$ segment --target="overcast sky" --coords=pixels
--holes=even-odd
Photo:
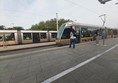
[[[79,23],[83,23],[97,25],[102,25],[102,22],[99,16],[99,15],[106,14],[106,21],[105,26],[110,27],[118,27],[118,5],[115,5],[116,2],[118,2],[118,0],[114,0],[110,1],[105,4],[104,5],[99,3],[98,0],[0,0],[0,25],[5,25],[6,27],[21,26],[26,29],[31,27],[31,25],[38,23],[41,21],[45,21],[56,17],[56,13],[58,13],[58,17],[61,18],[68,19],[79,22]]]

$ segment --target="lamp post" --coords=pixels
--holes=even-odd
[[[104,30],[102,32],[103,44],[103,46],[105,46],[105,42],[106,30],[105,26],[104,26],[106,22],[106,14],[101,15],[99,16],[101,19],[103,23],[102,25],[104,28]],[[103,17],[103,18],[102,19],[102,17]]]

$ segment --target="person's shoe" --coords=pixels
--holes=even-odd
[[[98,45],[100,44],[95,44]]]
[[[75,48],[74,46],[73,48]]]

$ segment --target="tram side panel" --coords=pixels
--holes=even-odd
[[[40,31],[40,42],[47,42],[48,40],[48,35],[47,31]]]
[[[106,32],[107,36],[107,38],[113,38],[117,37],[117,30],[113,29],[109,29],[109,27]]]
[[[18,44],[17,37],[17,33],[16,32],[14,33],[7,33],[5,34],[5,38],[4,43],[5,41],[6,45],[9,45]]]
[[[55,41],[57,36],[57,31],[50,31],[49,33],[49,37],[50,41]]]
[[[69,41],[70,39],[70,33],[72,30],[68,27],[69,28],[65,28],[61,36],[61,38],[58,43],[58,44],[62,45],[66,45],[70,43]]]
[[[84,42],[87,41],[91,41],[95,39],[95,33],[97,29],[96,28],[92,28],[88,27],[90,28],[86,27],[75,26],[75,29],[69,28],[71,27],[66,27],[62,33],[61,38],[56,40],[56,42],[59,46],[59,43],[61,45],[65,45],[71,43],[69,42],[70,38],[70,32],[73,32],[75,34],[76,38],[76,43]]]
[[[31,32],[21,32],[21,34],[22,44],[24,44],[33,43],[32,39],[32,35]]]
[[[22,31],[21,35],[22,37],[22,42],[23,44],[28,43],[38,43],[47,41],[47,35],[46,31]]]
[[[17,34],[18,44],[22,44],[22,40],[21,31],[19,29],[17,32],[18,36]]]
[[[81,42],[87,41],[91,41],[94,40],[95,34],[94,32],[96,32],[96,29],[91,28],[87,28],[83,27],[81,29]]]
[[[22,31],[21,34],[22,42],[23,44],[28,43],[35,43],[46,42],[50,41],[50,34],[49,33],[51,32],[45,31]]]
[[[32,39],[33,43],[39,43],[40,41],[40,34],[38,32],[34,33],[33,31],[32,35]]]
[[[1,30],[0,33],[0,46],[5,46],[9,45],[18,44],[17,30]]]
[[[76,28],[75,28],[74,34],[76,35],[76,43],[85,42],[86,41],[90,41],[94,40],[94,31],[95,33],[96,29],[88,29],[83,27],[82,26],[80,31],[80,27]],[[63,46],[65,44],[69,44],[70,42],[69,43],[70,36],[70,32],[74,31],[73,30],[69,28],[65,28],[61,38],[60,41],[60,42]]]
[[[115,29],[113,30],[114,36],[114,38],[116,38],[118,33],[117,34],[117,29]]]
[[[4,33],[0,33],[0,46],[3,46],[5,42],[4,39]]]
[[[14,35],[16,37],[11,39],[14,41],[14,44],[18,44],[19,40],[18,42],[18,36],[17,38],[18,34],[19,33],[15,32]]]
[[[0,46],[4,45],[3,44],[3,35],[4,34],[0,33]]]
[[[30,31],[22,30],[17,30],[19,31],[15,30],[0,30],[0,46],[6,45],[21,44],[36,43],[45,42],[52,41],[56,40],[56,34],[58,34],[54,31],[36,31],[28,30]]]
[[[106,32],[106,38],[111,38],[111,29],[108,29],[107,27]]]

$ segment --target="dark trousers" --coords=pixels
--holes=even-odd
[[[70,43],[69,47],[70,49],[72,45],[74,49],[75,47],[75,39],[70,39]]]

